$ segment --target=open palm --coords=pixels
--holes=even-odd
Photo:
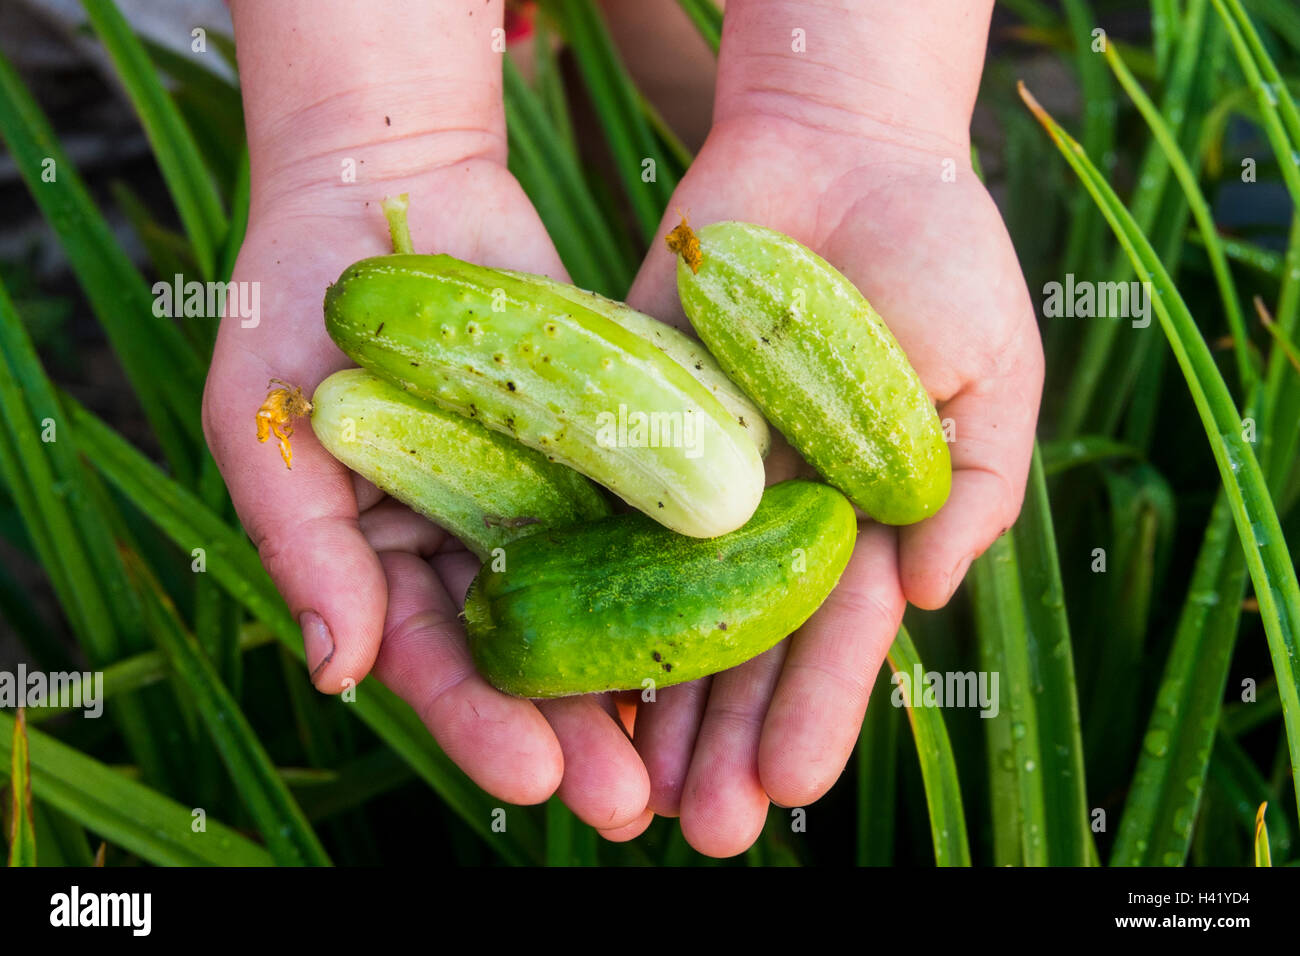
[[[508,803],[535,804],[557,791],[580,818],[614,837],[629,823],[637,833],[648,821],[646,772],[605,697],[583,697],[537,705],[498,693],[475,672],[458,615],[478,562],[456,539],[354,475],[328,454],[304,426],[293,437],[293,470],[287,471],[275,449],[254,443],[253,415],[272,377],[299,384],[308,395],[329,373],[352,364],[327,337],[321,314],[324,290],[354,260],[391,251],[378,201],[386,194],[411,193],[411,227],[417,250],[446,252],[470,261],[566,278],[556,253],[530,203],[498,158],[470,158],[401,179],[374,183],[305,185],[257,197],[233,278],[261,284],[261,323],[244,329],[237,318],[223,321],[205,393],[204,429],[243,523],[288,606],[302,626],[312,680],[321,691],[336,693],[371,672],[413,706],[445,751],[484,789]]]
[[[722,856],[743,852],[760,833],[771,801],[790,808],[818,800],[842,772],[860,728],[870,689],[901,619],[905,600],[927,609],[945,605],[973,559],[1015,520],[1022,500],[1042,384],[1042,355],[1033,311],[1011,243],[991,198],[970,169],[967,149],[864,140],[771,117],[755,116],[718,123],[675,194],[662,234],[684,213],[698,226],[721,220],[746,220],[781,230],[807,244],[849,277],[880,313],[913,363],[945,422],[954,468],[951,497],[938,514],[916,525],[894,530],[863,519],[855,555],[827,603],[789,640],[747,664],[709,679],[662,690],[654,703],[640,704],[633,736],[651,779],[651,810],[680,816],[686,839],[701,852]],[[628,298],[635,307],[688,328],[676,296],[675,259],[661,243],[650,252]],[[767,462],[769,484],[808,470],[792,449],[778,442]]]

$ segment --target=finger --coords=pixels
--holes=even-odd
[[[847,568],[827,601],[794,636],[764,723],[759,750],[759,773],[765,790],[773,802],[786,807],[806,806],[823,796],[841,774],[857,740],[875,676],[897,632],[905,606],[897,575],[897,537],[894,529],[865,522]]]
[[[463,608],[467,591],[481,567],[479,559],[468,551],[446,551],[433,556],[431,562],[444,586],[458,608]]]
[[[948,500],[938,513],[925,521],[900,529],[900,577],[906,599],[924,610],[946,605],[974,559],[1015,522],[1022,504],[1034,440],[1035,423],[1042,380],[1042,354],[1036,336],[1011,357],[1006,368],[963,389],[940,409],[940,416],[951,421],[955,439],[950,443],[953,471],[952,486]]]
[[[444,529],[417,514],[396,499],[385,498],[372,507],[362,511],[359,518],[360,528],[376,552],[401,551],[427,557],[441,551],[462,551],[464,546]]]
[[[205,392],[203,421],[210,448],[228,486],[240,518],[271,577],[303,631],[306,660],[314,684],[323,692],[338,693],[349,679],[359,682],[369,671],[377,654],[384,621],[387,591],[378,558],[360,530],[355,493],[348,471],[324,451],[307,427],[299,426],[292,437],[294,469],[286,468],[275,448],[257,444],[253,418],[266,392],[268,370],[249,363],[234,365],[228,361],[214,364]],[[303,380],[308,385],[325,373],[308,371]]]
[[[630,823],[614,829],[605,829],[597,831],[601,837],[610,842],[619,843],[630,841],[643,833],[653,821],[655,814],[647,808],[640,816]]]
[[[504,695],[487,684],[476,672],[468,651],[455,604],[428,564],[412,554],[388,553],[381,556],[391,594],[382,648],[375,666],[375,676],[413,707],[439,745],[466,774],[487,792],[510,803],[527,805],[545,801],[557,790],[565,769],[559,741],[533,703]]]
[[[656,690],[654,702],[642,702],[638,707],[633,737],[633,742],[649,776],[650,784],[649,808],[657,815],[671,817],[679,816],[682,792],[690,766],[692,753],[708,699],[711,678],[703,678],[695,681]]]
[[[911,233],[905,237],[876,228],[871,215],[853,216],[834,243],[831,258],[846,261],[846,272],[886,321],[935,401],[949,441],[953,472],[950,495],[942,510],[927,520],[902,530],[899,570],[906,599],[920,607],[933,610],[947,603],[972,560],[1015,520],[1023,498],[1043,380],[1043,358],[1033,307],[1014,251],[993,201],[972,177],[969,188],[942,201],[935,190],[920,189],[872,194],[887,222],[908,222]],[[889,203],[918,202],[949,203],[945,208],[889,208]],[[959,241],[968,234],[988,237],[981,244]],[[952,282],[934,283],[933,276],[954,277]]]
[[[784,641],[761,656],[715,676],[696,743],[681,802],[681,825],[686,841],[699,852],[714,857],[729,857],[745,851],[758,837],[766,819],[769,802],[758,771],[759,741],[768,703],[779,675],[789,642]]]
[[[647,807],[649,783],[644,766],[622,728],[611,715],[600,695],[585,695],[539,702],[538,706],[553,729],[564,754],[564,772],[558,795],[580,820],[600,830],[617,830],[632,824],[641,818]]]

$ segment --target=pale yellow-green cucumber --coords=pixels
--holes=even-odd
[[[770,431],[761,411],[753,401],[731,381],[716,360],[703,345],[673,326],[632,308],[626,304],[577,287],[543,277],[519,273],[510,273],[536,282],[556,294],[599,313],[654,344],[707,388],[750,434],[763,457],[767,455],[771,445]]]
[[[331,374],[316,388],[311,401],[311,423],[314,434],[330,454],[372,483],[453,534],[481,559],[522,536],[608,516],[611,508],[598,488],[576,472],[472,420],[421,401],[401,389],[363,369],[348,369]]]
[[[739,528],[753,514],[762,492],[765,471],[754,440],[710,391],[655,345],[599,312],[551,289],[534,277],[477,266],[448,256],[403,254],[366,259],[348,267],[326,293],[325,320],[330,336],[354,361],[421,399],[474,419],[590,477],[670,529],[695,537],[713,537]]]
[[[669,235],[669,247],[680,254],[676,279],[681,302],[697,333],[733,381],[759,405],[769,420],[821,475],[877,521],[898,525],[919,521],[937,512],[948,496],[951,482],[950,456],[938,415],[921,381],[889,329],[852,282],[807,247],[775,230],[742,222],[718,222],[692,232],[685,222]]]

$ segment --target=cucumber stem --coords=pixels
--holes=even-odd
[[[380,205],[388,222],[393,250],[393,254],[410,254],[414,252],[407,216],[410,194],[404,193],[396,197],[385,197]]]

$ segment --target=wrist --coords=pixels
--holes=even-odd
[[[732,0],[727,4],[714,113],[716,123],[754,118],[783,121],[850,138],[946,154],[968,149],[970,116],[978,90],[993,0],[852,0],[834,5],[790,0]]]
[[[253,213],[278,203],[286,193],[356,194],[350,186],[367,183],[394,184],[426,171],[470,159],[488,159],[504,165],[506,147],[499,38],[503,6],[500,0],[430,3],[425,0],[389,0],[378,7],[341,0],[232,0],[248,139]]]

